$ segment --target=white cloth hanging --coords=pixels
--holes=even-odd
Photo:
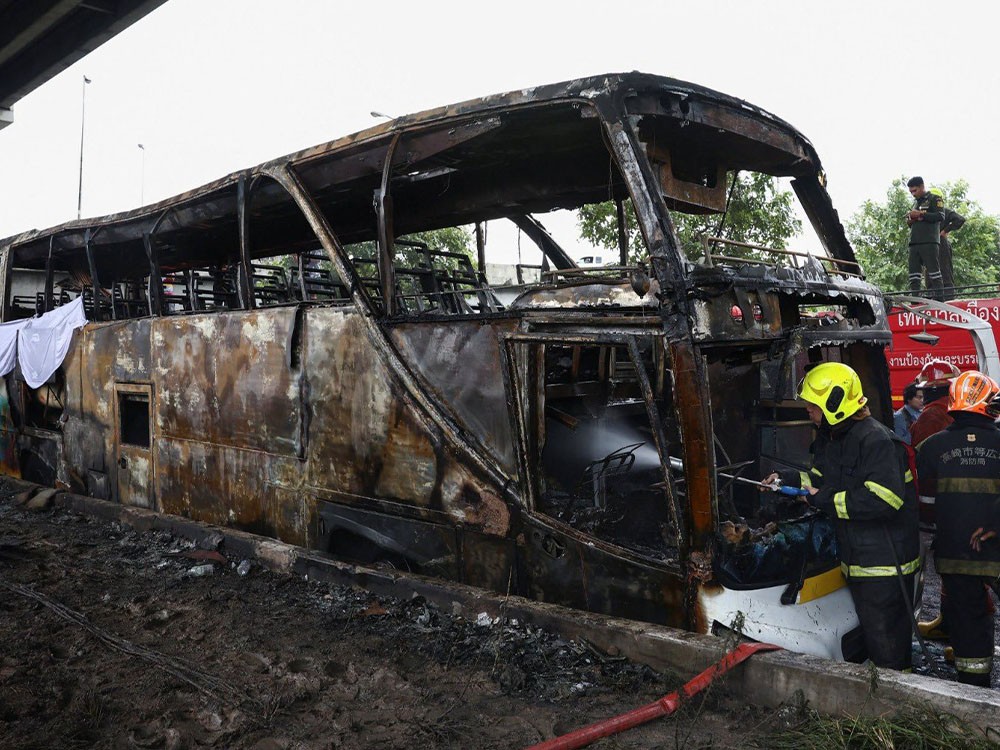
[[[19,329],[17,339],[17,359],[26,383],[32,388],[37,388],[46,382],[59,367],[65,358],[75,329],[84,326],[87,322],[83,308],[83,300],[82,295],[76,299],[37,318],[30,319]]]
[[[28,323],[30,319],[24,319],[11,322],[0,324],[0,377],[7,375],[13,370],[17,362],[17,343],[19,331]]]

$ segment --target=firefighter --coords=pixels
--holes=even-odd
[[[910,427],[911,445],[915,448],[927,438],[951,424],[952,418],[948,412],[948,395],[950,383],[960,374],[960,370],[953,364],[944,360],[934,359],[924,364],[916,380],[916,387],[924,392],[924,406],[920,414]]]
[[[1000,524],[1000,432],[993,422],[1000,414],[1000,385],[979,371],[968,371],[954,379],[950,388],[949,409],[954,421],[949,427],[925,440],[916,451],[922,493],[933,493],[936,501],[935,564],[947,596],[941,600],[954,652],[960,682],[990,687],[994,638],[993,608],[985,585],[997,591],[997,581],[1000,574],[1000,546],[996,537]]]
[[[798,389],[798,396],[807,402],[807,413],[819,430],[813,446],[813,464],[808,473],[782,472],[779,478],[785,483],[810,489],[806,500],[832,518],[836,529],[841,563],[864,634],[869,659],[877,665],[906,671],[911,665],[911,618],[909,596],[921,561],[915,494],[904,445],[892,431],[871,417],[857,372],[841,362],[830,362],[818,364],[806,374]],[[763,481],[771,485],[779,475],[773,474]]]
[[[926,439],[949,426],[954,421],[949,412],[949,386],[961,372],[954,364],[936,358],[924,364],[917,378],[916,385],[924,390],[924,409],[911,426],[911,455],[915,463],[915,449]],[[935,640],[947,640],[949,632],[944,602],[947,598],[945,588],[942,584],[938,617],[917,624],[924,638]],[[923,492],[920,488],[921,474],[917,468],[915,477],[918,490],[918,504],[920,520],[929,525],[935,521],[934,495]]]
[[[960,371],[955,365],[943,360],[931,360],[924,365],[917,379],[917,384],[925,389],[925,408],[911,427],[911,446],[915,449],[928,438],[951,425],[954,419],[949,411],[949,392],[951,383],[960,375]],[[947,593],[946,585],[942,584],[938,614],[934,619],[917,623],[923,637],[933,640],[947,640],[949,636]],[[927,524],[933,524],[935,520],[935,498],[933,492],[924,492],[921,488],[921,475],[918,468],[915,475],[919,498],[920,519]]]

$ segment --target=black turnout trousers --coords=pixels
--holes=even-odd
[[[912,664],[911,633],[911,616],[907,609],[897,575],[880,577],[864,578],[851,578],[848,584],[863,631],[868,657],[876,666],[902,670],[910,669]],[[912,592],[914,585],[914,573],[902,577],[907,592]]]
[[[994,647],[994,612],[990,604],[987,586],[993,581],[984,577],[975,575],[941,574],[942,590],[947,590],[947,596],[942,597],[943,614],[948,623],[951,642],[954,650],[959,681],[963,683],[991,687],[990,677]]]

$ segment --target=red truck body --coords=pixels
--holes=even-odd
[[[931,359],[941,359],[953,363],[961,370],[980,369],[980,365],[970,331],[936,322],[926,321],[915,313],[906,311],[895,311],[888,317],[893,340],[892,346],[886,353],[890,375],[890,384],[894,408],[902,407],[902,394],[905,386],[914,381],[923,365]],[[967,310],[990,324],[998,341],[1000,341],[1000,298],[954,300],[948,305]],[[939,337],[939,341],[933,345],[914,341],[909,335],[924,332],[926,326],[926,333]],[[929,310],[929,314],[939,317],[947,314]],[[951,319],[957,321],[959,316],[955,315]]]

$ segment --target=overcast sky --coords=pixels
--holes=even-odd
[[[82,76],[87,75],[83,200],[84,217],[116,212],[174,195],[239,169],[371,126],[370,110],[399,115],[479,96],[600,73],[636,70],[689,80],[745,99],[785,118],[812,140],[824,162],[834,203],[846,220],[867,199],[881,199],[895,176],[921,174],[931,183],[967,178],[972,194],[990,213],[1000,213],[1000,185],[996,179],[996,131],[1000,123],[997,11],[985,3],[675,1],[641,2],[503,2],[344,3],[321,0],[172,0],[14,105],[14,124],[0,131],[0,237],[76,218]]]

